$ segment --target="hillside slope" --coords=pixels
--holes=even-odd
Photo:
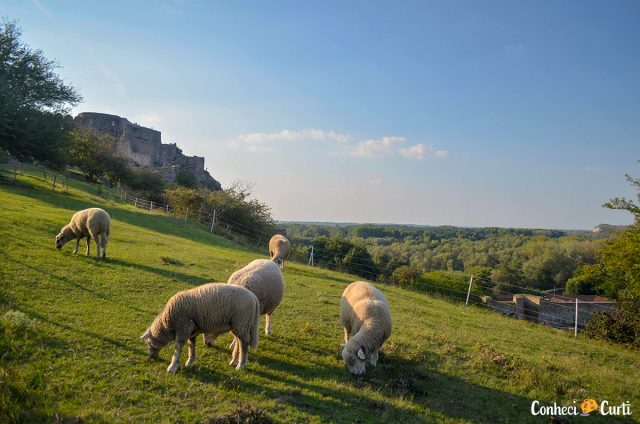
[[[69,193],[53,192],[36,179],[20,177],[17,185],[0,184],[0,422],[270,422],[548,422],[550,418],[532,417],[530,410],[533,399],[546,404],[573,405],[590,396],[614,404],[630,401],[634,415],[630,417],[591,417],[592,422],[637,422],[640,405],[640,355],[635,352],[501,316],[485,310],[465,307],[417,293],[380,285],[390,303],[395,325],[393,334],[383,349],[378,366],[359,379],[348,375],[337,350],[343,334],[338,321],[340,294],[355,277],[292,263],[284,271],[286,286],[284,301],[274,315],[273,336],[261,337],[259,350],[250,352],[246,370],[239,372],[228,366],[230,336],[221,337],[214,348],[206,348],[199,337],[196,368],[168,375],[166,370],[173,348],[164,348],[158,361],[149,360],[139,337],[173,292],[209,281],[224,281],[236,269],[261,255],[210,234],[193,224],[140,211],[120,203],[107,192],[97,195],[93,186],[74,181]],[[74,211],[100,205],[112,215],[113,228],[106,262],[73,253],[69,244],[59,252],[54,247],[54,237]]]

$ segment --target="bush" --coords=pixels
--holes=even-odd
[[[180,170],[176,175],[176,185],[189,188],[197,188],[197,182],[195,176],[191,172],[184,170]]]
[[[139,196],[155,202],[163,202],[166,200],[163,192],[166,186],[166,182],[160,175],[147,170],[131,170],[125,182],[126,186],[135,191]]]
[[[620,308],[613,312],[595,314],[593,318],[586,323],[583,333],[589,337],[596,339],[600,339],[637,348],[640,348],[640,303],[621,303]]]
[[[401,266],[394,270],[391,276],[391,283],[395,285],[399,286],[403,288],[413,288],[416,284],[419,275],[418,271],[408,266]]]
[[[215,209],[219,229],[233,232],[256,244],[265,244],[275,232],[275,221],[271,215],[269,207],[255,199],[249,198],[251,186],[241,183],[236,183],[225,191],[217,191],[213,192],[191,188],[181,187],[165,190],[164,193],[175,213],[181,216],[187,215],[203,223],[210,224],[212,215]]]

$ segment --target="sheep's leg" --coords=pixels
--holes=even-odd
[[[265,330],[265,335],[269,336],[270,335],[272,334],[272,329],[271,324],[272,318],[271,313],[267,314],[266,313],[265,319],[266,317]]]
[[[73,254],[77,254],[80,242],[80,238],[76,239],[76,244],[75,248],[73,252]]]
[[[239,354],[240,346],[239,348],[240,343],[238,343],[237,339],[238,338],[234,336],[234,344],[232,354],[232,359],[229,365],[238,367],[237,366],[239,362],[239,357],[238,359]]]
[[[283,258],[281,261],[281,269],[284,269],[284,265],[285,261]]]
[[[185,367],[192,367],[196,360],[196,338],[195,336],[189,339],[189,354],[187,362],[185,363]]]
[[[168,368],[167,367],[167,372],[174,373],[176,372],[179,366],[180,358],[182,349],[187,340],[191,339],[195,326],[191,320],[190,323],[186,325],[177,332],[175,341],[176,345],[172,360]],[[195,355],[194,358],[195,361]]]
[[[345,343],[347,343],[349,339],[350,335],[348,330],[346,329],[348,328],[344,328],[344,339]]]
[[[184,343],[184,341],[180,341],[176,340],[176,345],[172,360],[168,368],[167,367],[167,372],[174,373],[176,372],[179,366],[179,364],[181,353]]]
[[[108,241],[108,237],[103,233],[101,236],[102,255],[103,258],[106,258],[106,250]]]
[[[87,246],[86,255],[89,256],[90,254],[90,245],[91,237],[89,236],[87,236]]]
[[[101,251],[99,239],[100,236],[98,234],[97,236],[92,238],[94,239],[96,246],[97,254],[96,258],[100,261]]]
[[[370,363],[372,366],[376,366],[377,365],[378,357],[379,359],[378,348],[371,353],[370,362]]]
[[[236,339],[234,336],[234,338],[230,344],[229,347],[229,349],[233,351],[234,347],[235,349],[236,343]]]
[[[247,362],[248,350],[248,341],[243,340],[239,338],[236,342],[236,346],[238,346],[239,354],[239,359],[236,368],[238,370],[245,368],[246,362]]]

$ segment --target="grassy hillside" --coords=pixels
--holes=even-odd
[[[230,336],[222,337],[214,348],[206,348],[199,337],[196,368],[169,375],[165,372],[173,349],[165,348],[157,361],[148,359],[144,345],[138,338],[173,292],[210,281],[224,281],[236,269],[262,255],[240,247],[188,223],[134,209],[117,201],[108,191],[97,194],[95,187],[74,180],[69,193],[54,192],[38,180],[20,176],[18,185],[0,184],[0,422],[268,422],[512,422],[549,422],[549,418],[531,417],[531,402],[536,399],[545,404],[571,405],[590,396],[613,403],[632,402],[633,417],[591,417],[590,422],[634,422],[640,412],[640,355],[635,352],[504,317],[485,310],[464,307],[417,293],[381,285],[389,300],[394,320],[394,332],[382,351],[378,366],[359,379],[348,375],[337,350],[343,334],[338,321],[340,294],[354,277],[288,262],[285,272],[285,299],[274,315],[274,335],[261,338],[259,350],[250,352],[247,368],[239,372],[228,366]],[[97,262],[93,256],[73,255],[71,244],[57,252],[53,238],[74,212],[90,206],[103,206],[112,216],[113,228],[106,261]]]

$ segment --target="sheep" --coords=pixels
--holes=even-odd
[[[90,243],[91,239],[95,240],[98,260],[100,259],[102,246],[102,258],[106,258],[106,252],[107,244],[111,229],[111,222],[109,214],[101,208],[89,208],[75,213],[72,217],[70,223],[63,227],[59,234],[56,237],[56,248],[60,250],[66,243],[72,240],[76,240],[76,245],[73,253],[77,254],[80,241],[82,238],[87,237],[87,245],[86,256],[90,255]],[[100,242],[97,238],[100,237]]]
[[[340,320],[344,330],[344,338],[345,344],[342,350],[342,357],[352,374],[359,375],[364,373],[367,359],[373,367],[377,365],[379,348],[391,334],[392,328],[390,309],[383,293],[371,284],[363,281],[352,282],[344,291],[341,300]]]
[[[284,288],[284,282],[282,274],[279,268],[274,262],[264,259],[259,259],[253,261],[246,266],[232,274],[227,281],[228,284],[244,287],[256,295],[260,304],[260,315],[266,315],[265,334],[272,335],[272,314],[283,298]],[[205,333],[204,338],[205,345],[211,346],[218,334]],[[233,347],[235,340],[233,340],[231,347]]]
[[[285,268],[284,267],[284,259],[289,255],[291,248],[289,240],[285,237],[281,235],[277,234],[270,239],[269,244],[269,252],[271,260],[279,264],[281,269]]]
[[[201,333],[218,334],[231,331],[236,341],[232,354],[232,359],[229,365],[234,366],[239,370],[245,367],[248,355],[247,346],[257,349],[259,340],[259,319],[260,307],[257,297],[246,288],[234,285],[219,283],[209,283],[190,289],[181,291],[172,296],[150,326],[141,337],[146,342],[150,358],[157,358],[159,351],[174,339],[176,344],[172,360],[166,372],[175,373],[178,368],[183,345],[189,340],[189,355],[185,367],[191,367],[195,363],[196,357],[195,344],[197,335]]]

